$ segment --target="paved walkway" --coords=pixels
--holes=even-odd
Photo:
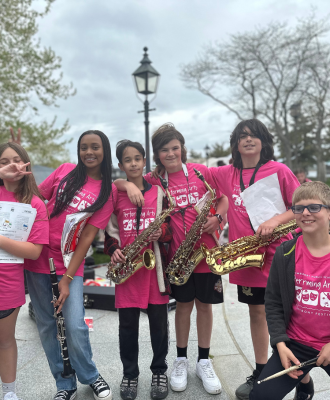
[[[192,316],[191,332],[188,349],[188,355],[190,362],[189,368],[188,387],[185,392],[175,393],[171,391],[167,399],[188,400],[213,399],[225,400],[236,399],[234,393],[237,386],[245,380],[246,376],[250,375],[254,364],[252,344],[249,332],[249,323],[247,307],[237,302],[236,293],[236,286],[228,284],[228,277],[224,277],[225,304],[214,306],[214,325],[211,349],[211,353],[214,357],[214,365],[223,386],[223,392],[219,395],[208,395],[203,388],[200,380],[195,374],[195,363],[197,355],[197,336],[195,320],[196,316],[195,311]],[[52,400],[56,387],[48,366],[47,361],[40,343],[36,326],[29,316],[27,304],[29,300],[27,295],[27,303],[22,309],[19,316],[16,334],[19,349],[18,364],[18,394],[24,400]],[[85,314],[94,318],[94,331],[90,335],[95,362],[100,372],[111,386],[116,400],[120,399],[119,386],[122,376],[122,367],[119,355],[118,336],[118,316],[116,312],[88,309]],[[151,348],[148,327],[148,320],[146,315],[142,313],[140,323],[140,357],[139,400],[145,400],[150,398],[149,393],[151,374],[149,367],[151,360]],[[330,400],[330,381],[325,372],[318,368],[312,374],[317,392],[313,400]],[[169,312],[171,343],[168,358],[170,370],[176,354],[174,322],[175,311]],[[78,384],[78,400],[93,400],[91,388]],[[292,399],[293,393],[285,398]]]

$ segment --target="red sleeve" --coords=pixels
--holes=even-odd
[[[117,239],[111,237],[105,230],[104,252],[104,254],[106,254],[110,256],[116,251],[114,250],[120,249],[120,247]]]

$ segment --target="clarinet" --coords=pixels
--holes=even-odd
[[[62,311],[58,314],[57,311],[58,307],[55,308],[54,316],[56,320],[57,330],[57,338],[60,344],[61,348],[61,353],[63,360],[63,371],[61,374],[63,378],[68,378],[72,377],[75,373],[75,371],[72,367],[70,362],[65,333],[65,320]],[[53,299],[54,305],[59,297],[60,293],[59,293],[57,277],[56,273],[56,269],[53,258],[49,258],[50,271],[50,275],[52,287]]]

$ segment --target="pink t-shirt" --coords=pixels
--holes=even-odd
[[[170,297],[161,295],[159,289],[156,272],[156,267],[150,271],[143,266],[131,277],[127,281],[120,285],[116,285],[115,296],[115,304],[116,308],[123,308],[136,307],[146,309],[149,304],[167,304]],[[118,191],[118,200],[114,212],[117,217],[121,244],[121,249],[134,241],[137,236],[137,222],[136,217],[137,207],[130,202],[126,192]],[[139,235],[155,219],[157,208],[157,196],[158,190],[156,186],[152,186],[151,189],[146,191],[144,195],[145,203],[141,211],[139,227]],[[148,248],[153,249],[152,243],[139,252],[142,254]]]
[[[198,214],[193,207],[187,207],[184,216],[184,221],[180,212],[174,212],[190,205],[195,206],[196,204],[208,190],[206,188],[204,184],[196,175],[193,169],[194,168],[201,172],[207,182],[212,188],[216,190],[216,196],[219,198],[221,194],[208,168],[204,165],[192,163],[187,164],[188,174],[188,178],[185,177],[183,170],[168,174],[168,183],[170,194],[175,200],[176,207],[170,221],[173,232],[173,238],[170,244],[168,256],[168,261],[170,261],[181,244],[185,239],[184,222],[187,234],[195,221]],[[204,232],[194,248],[196,249],[204,242],[210,249],[216,245],[215,241],[210,234]],[[210,273],[210,270],[204,258],[194,270],[195,273]],[[149,174],[145,178],[149,183],[161,186],[159,179],[152,178]]]
[[[330,342],[330,254],[320,257],[314,257],[309,251],[303,240],[303,236],[300,236],[297,241],[295,252],[295,298],[292,309],[291,319],[287,329],[287,335],[292,339],[302,344],[313,348],[320,351],[324,345]]]
[[[220,190],[228,197],[229,205],[227,216],[229,224],[229,242],[245,236],[253,235],[254,233],[251,227],[248,215],[245,208],[243,201],[240,196],[241,192],[240,185],[240,170],[231,165],[209,168]],[[250,287],[266,287],[271,263],[277,246],[282,242],[292,237],[291,234],[267,246],[264,265],[261,271],[258,267],[253,267],[230,273],[230,282],[238,285]],[[277,173],[283,200],[287,208],[291,207],[293,193],[299,185],[297,178],[287,166],[281,163],[273,161],[270,161],[260,167],[255,177],[255,182],[271,175]],[[254,171],[254,167],[250,169],[243,169],[242,177],[245,188],[247,188]]]
[[[0,310],[5,310],[18,307],[25,304],[24,270],[24,264],[8,264],[0,263]],[[31,243],[48,245],[49,241],[49,225],[46,207],[42,200],[34,195],[31,202],[31,206],[37,210],[37,214],[29,236],[27,241]],[[6,190],[5,186],[0,186],[0,201],[17,202],[13,193]]]
[[[40,257],[36,262],[30,261],[26,264],[25,268],[31,271],[40,273],[49,274],[49,258],[53,258],[56,268],[57,274],[61,275],[66,272],[61,251],[61,240],[64,223],[67,215],[82,211],[97,200],[101,187],[102,181],[93,179],[88,177],[86,182],[81,189],[77,192],[69,206],[58,216],[51,218],[49,227],[50,231],[49,246],[44,246],[43,250]],[[55,205],[57,191],[59,184],[64,177],[76,167],[74,164],[66,163],[57,168],[48,178],[39,185],[40,192],[48,200],[47,207],[50,216]],[[113,207],[117,199],[117,190],[114,184],[112,184],[112,192],[106,204],[99,210],[93,214],[88,223],[100,229],[105,229],[106,226],[113,211]],[[83,276],[84,265],[84,260],[75,274],[78,276]]]

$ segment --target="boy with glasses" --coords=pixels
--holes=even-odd
[[[255,384],[253,390],[250,394],[250,400],[280,400],[296,386],[295,399],[312,399],[314,394],[313,382],[310,377],[306,383],[305,378],[311,369],[317,366],[322,368],[330,377],[330,239],[329,232],[330,210],[330,188],[322,182],[305,182],[294,193],[292,210],[295,215],[297,224],[303,232],[296,238],[283,243],[277,248],[273,261],[268,280],[265,299],[266,314],[271,343],[275,351],[258,378],[261,380],[291,366],[318,357],[316,363],[269,381],[259,384]]]

